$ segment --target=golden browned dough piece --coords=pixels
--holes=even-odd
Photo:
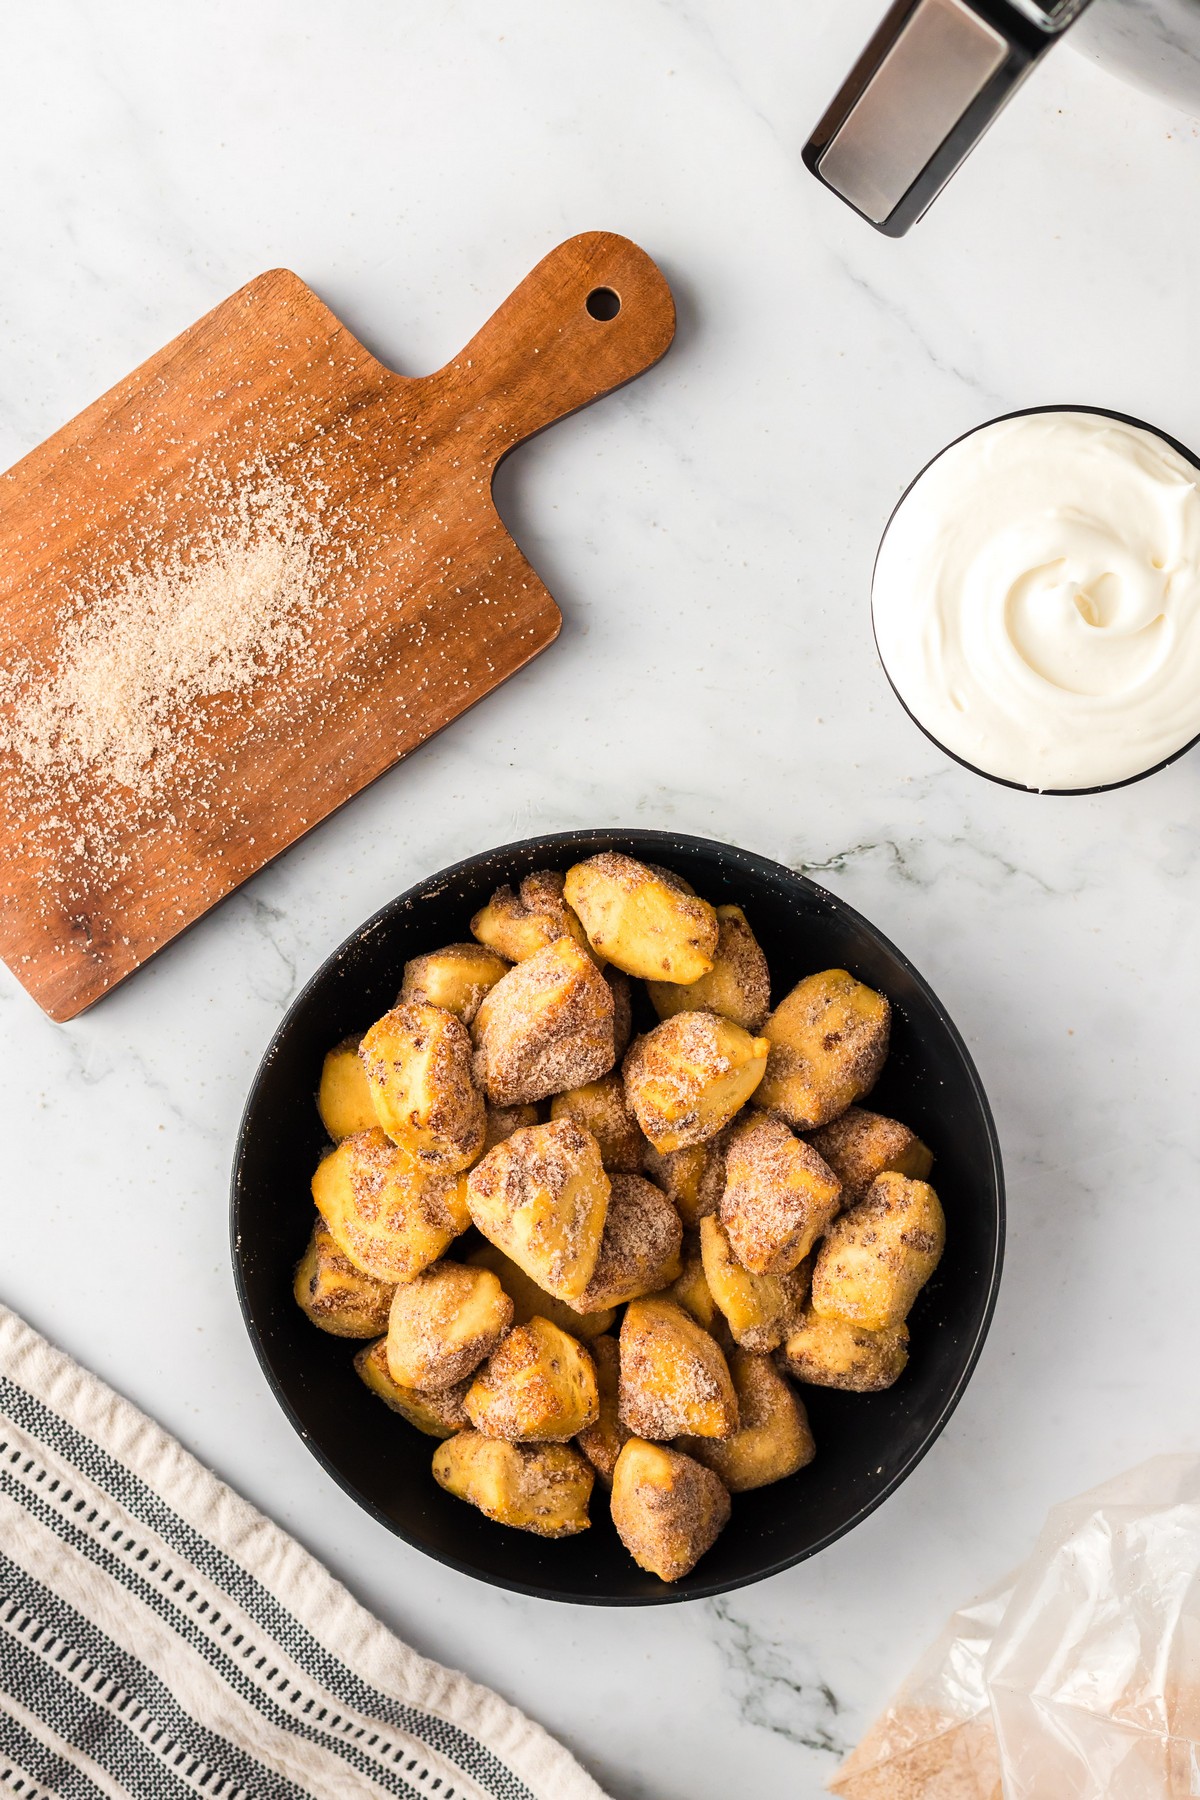
[[[725,1228],[714,1214],[701,1221],[700,1238],[703,1267],[708,1287],[736,1342],[745,1349],[766,1352],[780,1344],[808,1298],[812,1265],[807,1259],[794,1270],[778,1275],[757,1275],[745,1269],[732,1250]]]
[[[677,1301],[725,1350],[733,1343],[723,1315],[717,1306],[705,1274],[698,1235],[690,1234],[684,1241],[680,1275],[664,1292],[663,1297]]]
[[[331,1233],[318,1214],[307,1249],[296,1269],[293,1290],[298,1304],[313,1324],[333,1335],[352,1338],[369,1338],[385,1330],[394,1286],[362,1272],[339,1248]]]
[[[356,1267],[386,1283],[408,1282],[434,1261],[469,1224],[465,1176],[429,1169],[377,1128],[348,1137],[322,1159],[313,1177],[311,1195],[340,1249]]]
[[[683,1452],[633,1437],[623,1446],[614,1469],[611,1504],[613,1521],[620,1538],[638,1565],[668,1583],[686,1576],[716,1540],[730,1516],[730,1496],[718,1476]]]
[[[589,1346],[596,1372],[599,1406],[597,1419],[579,1433],[577,1442],[605,1485],[610,1487],[617,1456],[630,1435],[619,1419],[619,1347],[616,1337],[606,1334],[593,1340]]]
[[[345,1039],[326,1054],[322,1067],[317,1098],[318,1112],[330,1139],[336,1144],[346,1137],[375,1126],[378,1122],[368,1079],[358,1053],[362,1037],[352,1036]]]
[[[808,1306],[794,1324],[780,1353],[781,1363],[800,1383],[864,1393],[886,1390],[899,1378],[907,1364],[909,1333],[904,1323],[875,1332],[831,1318],[821,1318]]]
[[[565,897],[582,921],[592,948],[628,974],[643,979],[671,982],[693,982],[711,970],[717,949],[719,928],[715,911],[668,871],[650,867],[619,852],[604,852],[572,867],[566,875]]]
[[[455,1173],[469,1166],[482,1151],[485,1131],[484,1099],[473,1078],[471,1041],[465,1025],[451,1013],[430,1004],[412,1002],[396,1006],[373,1025],[361,1040],[360,1055],[367,1073],[380,1125],[393,1140],[430,1167]]]
[[[484,996],[506,973],[511,964],[503,957],[479,943],[456,943],[409,960],[406,964],[397,1004],[414,1003],[429,1004],[454,1014],[466,1027],[471,1024]]]
[[[738,1349],[730,1356],[730,1368],[738,1398],[739,1429],[725,1440],[683,1437],[676,1446],[714,1471],[731,1493],[744,1492],[774,1483],[805,1467],[815,1456],[815,1446],[804,1405],[767,1356]]]
[[[763,1030],[771,1048],[766,1073],[754,1096],[754,1105],[781,1114],[796,1130],[809,1131],[834,1119],[875,1084],[887,1058],[891,1009],[885,997],[855,980],[846,970],[832,970],[808,976],[797,984],[769,1016]]]
[[[572,1305],[583,1315],[607,1311],[628,1301],[662,1289],[677,1278],[681,1270],[680,1253],[682,1226],[678,1215],[663,1192],[640,1175],[611,1174],[611,1189],[601,1247],[590,1283]]]
[[[654,875],[662,879],[671,888],[685,895],[696,896],[696,889],[688,880],[674,871],[662,865],[654,863],[648,863],[643,866]]]
[[[512,1323],[513,1306],[492,1271],[442,1261],[396,1291],[390,1312],[387,1339],[387,1364],[392,1379],[401,1386],[424,1392],[440,1391],[462,1382],[495,1349]]]
[[[485,1109],[485,1129],[484,1152],[491,1149],[517,1131],[541,1122],[538,1108],[534,1103],[502,1107],[487,1103]]]
[[[686,1230],[697,1230],[701,1218],[717,1209],[725,1181],[724,1162],[729,1127],[703,1143],[664,1153],[656,1150],[647,1140],[643,1155],[643,1171],[661,1187],[676,1208]]]
[[[551,1119],[571,1118],[598,1141],[604,1165],[610,1172],[637,1173],[641,1170],[646,1141],[627,1102],[623,1080],[617,1073],[612,1073],[598,1080],[559,1094],[551,1101]]]
[[[714,1013],[678,1013],[636,1039],[624,1060],[623,1071],[629,1103],[649,1143],[660,1152],[674,1151],[710,1140],[730,1121],[761,1082],[767,1063],[768,1044],[765,1038],[753,1038],[740,1027]]]
[[[726,1361],[718,1344],[679,1303],[657,1296],[632,1301],[626,1311],[620,1333],[620,1418],[639,1437],[666,1441],[686,1432],[699,1436],[726,1437],[738,1427],[736,1395]]]
[[[367,1387],[389,1407],[426,1435],[443,1440],[466,1428],[468,1422],[463,1402],[470,1383],[469,1377],[448,1389],[432,1392],[424,1392],[402,1386],[393,1379],[388,1366],[386,1337],[382,1337],[363,1347],[354,1357],[355,1369]]]
[[[649,981],[649,996],[661,1020],[680,1011],[711,1011],[729,1019],[751,1033],[760,1033],[770,1008],[770,977],[766,959],[739,905],[724,905],[716,907],[719,935],[712,969],[690,984]]]
[[[595,1367],[586,1348],[545,1318],[536,1317],[510,1331],[477,1374],[464,1401],[471,1424],[485,1435],[514,1442],[567,1441],[598,1419],[599,1402]]]
[[[586,949],[587,941],[582,924],[563,897],[564,879],[560,872],[539,871],[526,876],[515,893],[510,886],[501,886],[471,921],[471,931],[480,942],[511,962],[519,962],[568,935]]]
[[[812,1306],[817,1315],[878,1331],[903,1323],[917,1295],[937,1267],[945,1243],[945,1222],[936,1192],[927,1184],[890,1172],[877,1177],[866,1197],[837,1220],[817,1255],[812,1287]]]
[[[615,1060],[613,991],[589,954],[567,936],[519,962],[484,998],[474,1021],[475,1077],[493,1104],[507,1106],[533,1102],[598,1079],[613,1068]]]
[[[553,1444],[522,1446],[485,1437],[474,1431],[463,1431],[439,1446],[433,1458],[433,1476],[442,1488],[473,1505],[495,1522],[549,1538],[571,1536],[589,1528],[588,1508],[594,1478],[593,1466],[572,1446]]]
[[[759,1275],[787,1273],[803,1261],[839,1211],[841,1188],[837,1177],[812,1147],[796,1137],[780,1119],[772,1115],[754,1115],[732,1126],[726,1150],[726,1180],[718,1211],[734,1253],[746,1270]]]
[[[570,1304],[555,1297],[542,1288],[496,1246],[486,1241],[470,1251],[464,1260],[469,1266],[486,1267],[496,1274],[514,1306],[513,1325],[522,1325],[535,1316],[544,1317],[579,1340],[587,1342],[612,1328],[616,1315],[612,1308],[584,1316]]]
[[[933,1165],[933,1153],[905,1124],[858,1107],[850,1107],[841,1117],[811,1134],[809,1141],[842,1183],[844,1206],[851,1206],[864,1197],[877,1175],[891,1171],[914,1179],[927,1180]]]
[[[585,1291],[596,1267],[611,1188],[595,1139],[569,1119],[518,1130],[484,1156],[467,1177],[467,1202],[471,1217],[481,1233],[520,1266],[533,1282],[560,1300],[574,1301]]]
[[[612,993],[614,1005],[614,1050],[615,1060],[623,1056],[632,1035],[632,992],[629,977],[611,965],[606,965],[602,971]]]
[[[662,1189],[675,1207],[686,1227],[693,1230],[699,1222],[698,1197],[708,1149],[707,1145],[696,1145],[666,1153],[659,1152],[643,1137],[644,1148],[642,1166],[644,1173]]]

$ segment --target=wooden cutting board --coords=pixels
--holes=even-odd
[[[111,766],[75,767],[63,789],[8,739],[0,753],[0,846],[5,872],[0,910],[0,956],[53,1019],[73,1018],[330,813],[527,662],[558,635],[560,611],[501,523],[490,494],[495,467],[521,441],[649,368],[671,344],[675,309],[664,277],[641,249],[617,235],[590,232],[567,241],[543,260],[458,357],[432,376],[404,379],[372,357],[295,274],[275,269],[233,295],[0,479],[0,670],[24,669],[26,703],[66,660],[64,632],[125,581],[220,540],[224,515],[254,483],[283,487],[320,518],[320,546],[313,554],[320,599],[306,622],[304,648],[253,683],[214,694],[178,724],[180,753],[153,760],[151,795],[114,779]]]

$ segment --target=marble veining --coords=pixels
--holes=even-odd
[[[874,548],[899,491],[942,444],[990,415],[1025,405],[1077,401],[1120,407],[1200,445],[1196,360],[1200,127],[1056,49],[919,227],[899,245],[871,234],[801,169],[803,139],[881,14],[883,0],[731,9],[717,0],[420,3],[198,0],[185,13],[145,0],[47,0],[0,16],[0,131],[11,175],[0,191],[0,465],[10,462],[243,280],[278,262],[297,268],[377,353],[410,372],[438,366],[555,240],[596,225],[629,233],[658,258],[679,298],[680,336],[659,369],[515,454],[496,483],[502,513],[564,609],[563,637],[544,656],[257,878],[86,1017],[56,1028],[0,973],[0,1112],[5,1128],[3,1298],[147,1409],[302,1540],[417,1647],[496,1685],[568,1741],[618,1800],[811,1800],[947,1613],[1019,1560],[1052,1502],[1160,1449],[1196,1448],[1200,1146],[1196,1124],[1200,752],[1142,784],[1088,800],[1035,799],[987,784],[943,758],[898,709],[873,653],[868,600]],[[708,833],[798,867],[864,912],[930,980],[969,1043],[998,1118],[1009,1184],[1010,1240],[997,1318],[969,1393],[932,1453],[882,1509],[812,1562],[718,1602],[629,1614],[552,1606],[486,1589],[417,1556],[361,1515],[309,1457],[265,1388],[237,1314],[226,1245],[226,1192],[235,1131],[254,1068],[284,1008],[328,951],[390,897],[462,855],[538,831],[624,823]]]
[[[795,1646],[769,1638],[736,1612],[736,1596],[706,1603],[715,1623],[714,1636],[743,1720],[753,1727],[770,1732],[805,1750],[840,1757],[852,1747],[840,1729],[841,1703],[826,1681],[820,1677],[814,1651],[802,1660],[797,1658]]]

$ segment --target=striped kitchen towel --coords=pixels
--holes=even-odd
[[[50,1345],[7,1309],[0,1308],[0,1792],[31,1800],[196,1800],[381,1800],[605,1800],[599,1789],[562,1747],[498,1696],[419,1656],[395,1638],[293,1540],[209,1473],[154,1423]]]

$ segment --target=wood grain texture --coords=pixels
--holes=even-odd
[[[0,955],[51,1018],[67,1020],[85,1009],[280,852],[528,661],[558,635],[560,611],[501,523],[490,494],[495,467],[521,441],[649,368],[669,347],[675,324],[670,290],[653,262],[628,239],[589,232],[547,255],[457,358],[427,378],[404,379],[369,354],[298,277],[284,269],[267,273],[216,308],[0,479],[0,645],[5,662],[55,669],[65,605],[114,581],[153,520],[156,557],[211,525],[214,489],[237,486],[252,463],[299,487],[318,481],[331,547],[322,557],[330,588],[312,626],[315,657],[248,693],[219,697],[202,721],[192,750],[205,764],[204,805],[170,784],[151,807],[130,804],[111,857],[95,858],[66,808],[52,846],[33,825],[19,766],[0,754],[0,848],[7,873],[0,905]],[[621,298],[615,318],[594,318],[587,296],[604,287]]]

